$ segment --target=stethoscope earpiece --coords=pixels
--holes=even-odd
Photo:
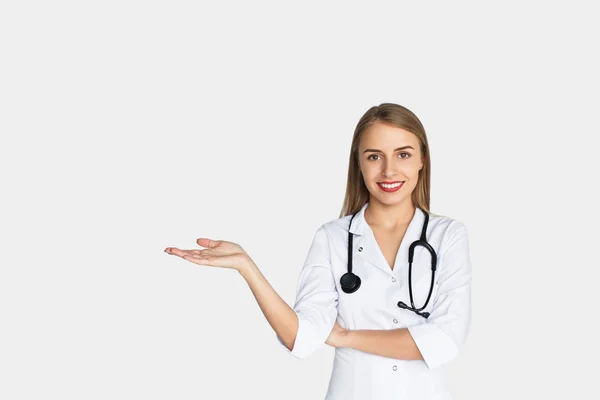
[[[400,300],[396,305],[400,308],[412,311],[421,316],[428,319],[430,312],[422,312],[429,302],[433,290],[437,258],[434,248],[426,241],[426,232],[429,220],[429,216],[427,212],[423,211],[425,215],[425,219],[422,230],[420,239],[412,243],[409,248],[409,275],[408,286],[412,308]],[[417,245],[425,247],[431,255],[432,264],[431,268],[432,272],[432,278],[429,293],[424,305],[417,309],[414,304],[412,290],[412,277],[411,273],[414,250]],[[352,272],[352,253],[353,247],[352,243],[353,235],[350,231],[350,227],[353,219],[358,212],[351,217],[348,232],[348,272],[341,277],[340,282],[343,291],[348,294],[356,292],[361,287],[361,279]]]

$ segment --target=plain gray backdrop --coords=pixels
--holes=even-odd
[[[389,101],[411,109],[426,127],[432,158],[431,211],[461,220],[468,228],[473,269],[473,319],[467,346],[448,368],[448,382],[455,399],[558,398],[596,398],[598,347],[598,148],[599,65],[597,16],[591,2],[378,2],[253,2],[123,1],[4,1],[0,6],[0,172],[1,176],[0,389],[1,399],[324,399],[335,349],[326,345],[302,361],[284,352],[244,280],[236,271],[193,264],[162,252],[168,246],[193,249],[199,236],[234,241],[244,247],[279,294],[293,305],[298,275],[317,227],[339,216],[345,190],[350,144],[356,122],[369,107]]]

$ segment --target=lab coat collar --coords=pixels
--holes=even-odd
[[[419,239],[420,237],[425,217],[424,211],[417,207],[401,242],[394,264],[394,270],[391,269],[378,245],[373,232],[371,228],[365,219],[364,214],[369,202],[366,202],[358,212],[351,223],[350,232],[358,236],[354,242],[356,243],[356,248],[362,247],[361,251],[353,254],[357,254],[367,261],[391,275],[395,275],[401,269],[408,266],[408,252],[410,244]],[[370,240],[370,245],[364,245]]]

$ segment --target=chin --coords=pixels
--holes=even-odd
[[[373,195],[373,193],[371,193],[372,198],[374,198],[379,202],[383,204],[390,205],[395,205],[400,204],[406,201],[406,196],[402,196],[398,195],[397,196],[391,195],[381,195],[379,192],[377,195]]]
[[[404,198],[401,198],[397,199],[386,199],[378,200],[382,203],[390,206],[394,205],[398,205],[403,203],[407,200]]]

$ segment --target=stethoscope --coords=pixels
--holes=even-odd
[[[437,258],[435,251],[426,239],[426,233],[429,217],[428,213],[421,209],[425,215],[425,219],[420,238],[412,243],[409,248],[409,253],[408,257],[409,263],[408,276],[409,288],[409,292],[411,307],[400,301],[397,303],[398,307],[412,311],[421,316],[428,319],[430,312],[423,312],[429,301],[433,290]],[[424,305],[417,309],[413,301],[412,284],[412,264],[415,247],[419,245],[425,247],[431,255],[431,265],[432,275],[429,293]],[[353,219],[358,212],[351,218],[348,230],[348,272],[343,275],[340,280],[342,290],[346,293],[350,294],[356,292],[361,285],[361,279],[352,272],[352,254],[353,248],[352,243],[353,239],[353,235],[350,231],[350,227]]]

